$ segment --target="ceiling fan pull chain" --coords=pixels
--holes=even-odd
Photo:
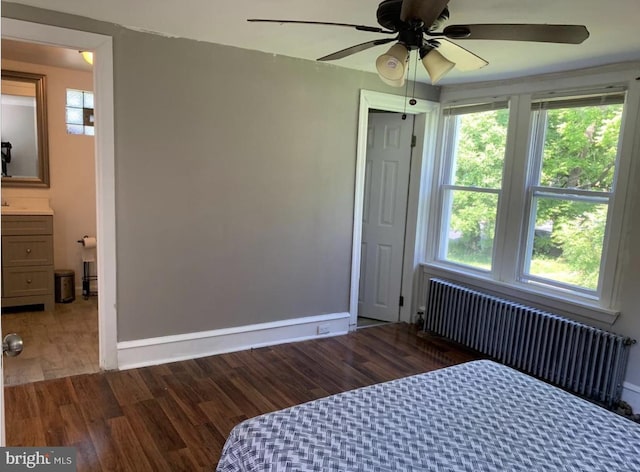
[[[417,67],[417,55],[415,55],[413,75],[412,97],[409,101],[410,106],[414,106],[417,104],[417,100],[415,98],[416,75]],[[405,86],[405,90],[404,111],[402,117],[403,121],[407,119],[406,107],[408,95],[408,89],[409,81],[407,81]],[[411,59],[409,59],[408,64],[409,69],[407,74],[408,78],[411,71],[410,72]]]
[[[417,63],[418,53],[413,56],[415,57],[414,64],[413,78],[412,97],[409,103],[410,103],[411,106],[415,106],[417,104],[417,100],[415,98],[416,77],[417,65]]]
[[[404,108],[402,116],[402,120],[406,120],[407,119],[406,106],[408,96],[408,92],[409,80],[407,80],[405,84],[405,85]],[[409,58],[408,62],[408,66],[410,70],[410,67],[411,62]],[[410,71],[409,69],[407,72],[407,77],[409,77]]]

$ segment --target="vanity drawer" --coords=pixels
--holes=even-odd
[[[53,256],[52,252],[53,236],[2,236],[2,261],[3,267],[29,266],[48,265],[53,265]]]
[[[14,297],[44,295],[52,293],[54,282],[54,274],[53,267],[39,268],[31,268],[25,267],[23,268],[5,268],[3,280],[3,297]]]
[[[53,235],[53,217],[48,215],[2,215],[2,236],[17,235]]]

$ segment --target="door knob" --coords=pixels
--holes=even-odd
[[[6,335],[2,343],[2,347],[3,353],[10,357],[14,357],[18,355],[22,352],[23,348],[23,341],[21,337],[15,333]]]

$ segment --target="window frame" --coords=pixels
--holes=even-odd
[[[65,127],[67,135],[82,136],[95,136],[95,95],[93,91],[89,90],[84,90],[72,88],[65,88]],[[69,105],[68,97],[69,91],[80,92],[82,95],[83,106],[81,107]],[[83,116],[83,123],[70,123],[67,119],[67,114],[69,109],[80,110]],[[94,106],[93,108],[85,107],[84,105],[85,99],[85,95],[90,95],[91,95]],[[76,126],[82,126],[82,133],[75,133],[69,132],[69,125]],[[91,128],[91,132],[87,133],[87,128]]]
[[[544,78],[526,83],[516,80],[494,84],[489,83],[474,87],[452,86],[444,88],[441,98],[442,112],[437,139],[437,151],[434,159],[432,187],[427,191],[431,196],[422,275],[444,277],[542,308],[611,324],[619,314],[619,281],[622,269],[620,259],[625,245],[629,244],[625,228],[629,226],[630,177],[634,152],[640,151],[640,141],[633,132],[640,123],[640,84],[636,82],[634,72],[623,67],[599,74],[572,75]],[[521,281],[519,272],[522,262],[520,247],[526,230],[523,216],[517,222],[507,217],[512,214],[524,215],[525,207],[530,200],[525,192],[531,170],[528,152],[533,143],[530,131],[532,123],[531,107],[533,102],[546,98],[603,95],[613,92],[625,92],[624,108],[618,145],[615,191],[610,197],[600,274],[602,281],[597,296],[587,296],[566,289]],[[491,273],[483,273],[440,260],[438,252],[440,233],[443,209],[440,188],[443,172],[443,161],[448,144],[445,140],[444,123],[445,110],[449,107],[471,105],[508,99],[510,112],[503,182],[503,203],[498,210],[494,248],[500,247],[502,257],[495,258]],[[513,238],[515,232],[520,238]]]
[[[600,300],[602,296],[604,279],[603,275],[607,254],[607,247],[611,230],[611,214],[613,198],[616,190],[621,157],[621,145],[623,129],[622,121],[618,140],[614,174],[611,191],[586,190],[545,186],[540,184],[546,135],[547,109],[562,109],[609,104],[622,104],[624,117],[626,94],[623,90],[594,96],[590,95],[575,97],[563,96],[552,101],[542,100],[532,102],[531,112],[530,141],[528,156],[528,170],[526,194],[526,204],[523,216],[523,230],[520,248],[518,271],[518,281],[546,286],[556,290],[565,290],[587,299]],[[535,225],[534,205],[537,198],[542,198],[607,205],[607,219],[602,249],[597,287],[593,290],[568,284],[528,273],[524,270],[531,259],[534,232],[530,228]],[[621,98],[620,102],[615,98]]]
[[[504,181],[504,163],[506,159],[509,124],[507,128],[507,137],[505,141],[505,155],[503,162],[501,185],[499,189],[493,188],[453,184],[455,168],[457,157],[459,126],[455,117],[473,113],[478,113],[495,110],[509,110],[509,101],[502,100],[492,102],[475,104],[458,107],[454,110],[450,108],[442,109],[443,121],[443,131],[441,135],[444,143],[440,165],[442,170],[440,183],[437,187],[438,193],[439,208],[437,219],[440,223],[438,240],[435,244],[435,260],[440,263],[453,266],[479,274],[488,274],[494,271],[496,255],[496,235],[498,230],[499,210],[501,204]],[[481,268],[455,262],[447,259],[446,254],[448,247],[448,230],[451,218],[451,210],[455,191],[462,191],[493,194],[497,196],[496,220],[491,260],[491,269],[487,270]]]

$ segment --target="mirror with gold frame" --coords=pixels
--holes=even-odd
[[[1,99],[2,125],[1,135],[2,147],[2,187],[49,187],[48,127],[46,105],[46,76],[41,74],[4,70],[2,70]]]

